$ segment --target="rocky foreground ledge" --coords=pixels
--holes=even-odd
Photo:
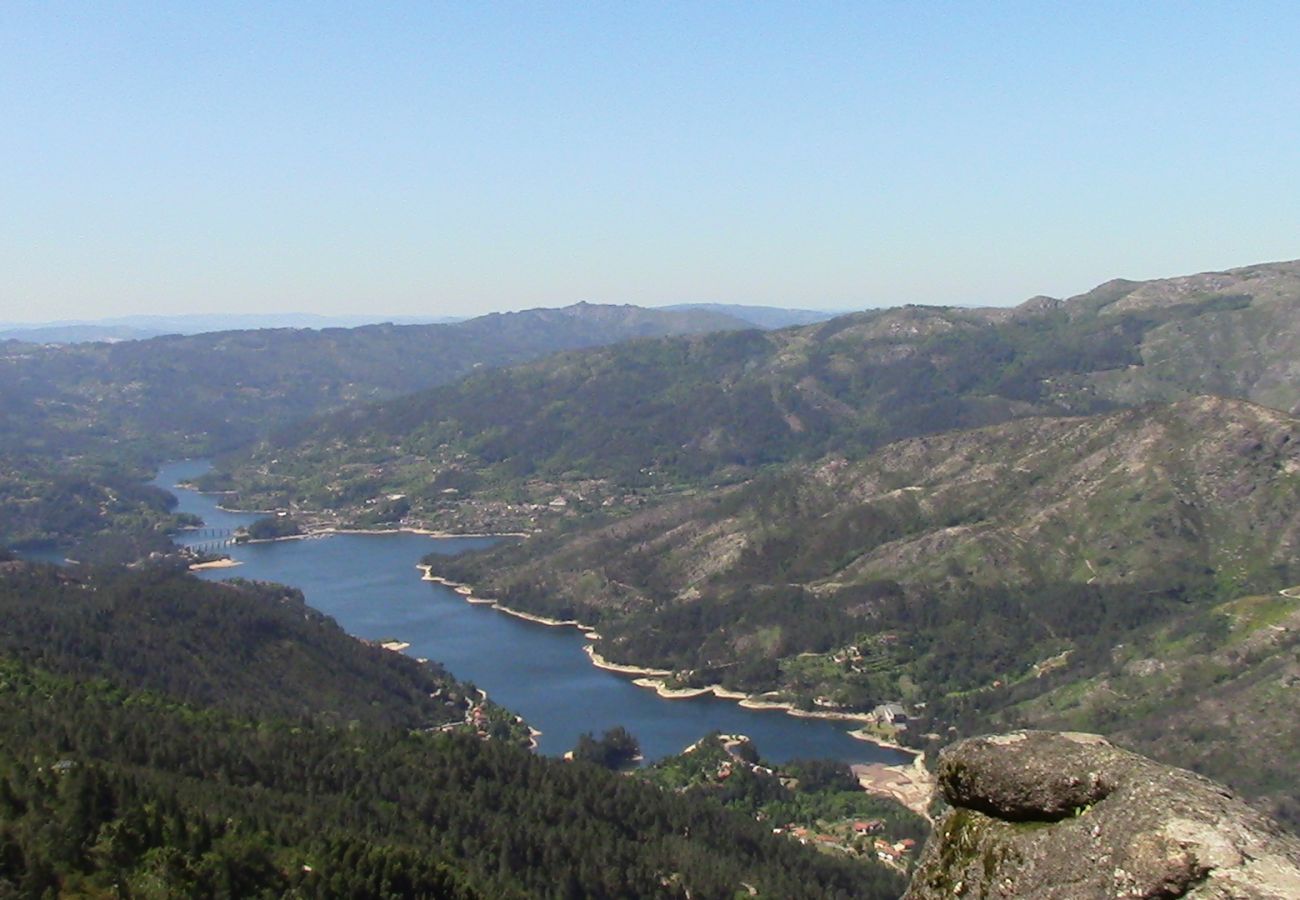
[[[1300,898],[1300,840],[1214,782],[1118,748],[1098,735],[1028,731],[962,740],[941,752],[938,769],[939,785],[952,808],[940,819],[926,846],[905,900],[1024,897],[1067,900],[1104,898]]]

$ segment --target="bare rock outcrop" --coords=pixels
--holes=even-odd
[[[942,751],[938,767],[939,784],[952,808],[938,821],[904,900],[1031,897],[1052,900],[1090,900],[1094,898],[1300,898],[1300,841],[1212,781],[1118,748],[1098,735],[1024,731],[964,740]]]

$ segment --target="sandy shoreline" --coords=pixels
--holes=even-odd
[[[575,620],[558,620],[524,612],[506,607],[495,601],[484,598],[476,601],[480,603],[488,603],[494,609],[509,615],[528,621],[552,627],[573,627],[585,631],[585,626]]]
[[[312,533],[304,532],[296,534],[279,536],[271,538],[251,539],[247,539],[236,542],[242,545],[263,544],[289,541],[304,540],[319,537],[328,537],[328,534],[322,533]]]
[[[923,753],[868,733],[864,727],[847,731],[848,736],[883,748],[913,754],[912,763],[905,765],[890,765],[882,763],[854,764],[851,768],[864,791],[892,798],[931,822],[928,809],[936,790],[935,778],[926,768]],[[866,714],[837,712],[828,710],[804,710],[782,701],[766,700],[714,684],[698,688],[669,688],[664,680],[673,674],[667,670],[614,663],[600,656],[593,643],[586,643],[583,648],[593,666],[621,675],[633,675],[632,683],[640,687],[652,689],[664,699],[687,699],[710,694],[721,699],[736,701],[744,708],[756,710],[775,710],[794,717],[865,723],[873,721]],[[423,579],[447,587],[468,603],[489,605],[496,610],[543,625],[579,628],[590,641],[600,640],[594,629],[574,620],[557,620],[513,610],[492,599],[475,596],[471,587],[433,574],[429,565],[419,564]],[[530,741],[536,749],[536,735]],[[571,751],[564,758],[571,759]]]
[[[665,677],[671,675],[671,671],[610,662],[602,657],[595,649],[594,644],[586,644],[583,649],[593,665],[598,668],[620,674],[635,675],[634,683],[647,686],[644,682],[649,682],[654,677]]]
[[[328,535],[333,534],[415,534],[437,538],[486,538],[527,537],[528,533],[520,532],[451,532],[420,528],[365,529],[355,528],[331,528],[314,530],[312,534]]]
[[[720,699],[740,701],[739,705],[744,706],[749,695],[745,693],[729,690],[717,684],[700,687],[690,687],[676,688],[668,687],[663,677],[673,674],[664,670],[638,669],[637,673],[648,677],[638,677],[632,681],[638,686],[653,690],[663,699],[688,699],[708,695],[712,695]],[[630,670],[636,668],[607,664],[600,667],[616,671]],[[588,647],[589,655],[596,655]]]
[[[839,712],[827,710],[806,710],[784,701],[765,700],[740,691],[729,690],[718,684],[714,684],[696,688],[669,688],[661,676],[672,674],[659,670],[646,669],[609,663],[600,658],[590,646],[585,648],[597,666],[621,673],[641,675],[632,682],[636,685],[654,690],[661,697],[667,699],[689,699],[710,694],[720,699],[737,701],[738,705],[746,709],[780,711],[793,717],[864,723],[864,725],[873,721],[868,714]],[[898,744],[869,733],[863,728],[846,732],[853,738],[903,752],[917,754],[916,750]]]
[[[489,606],[495,610],[524,620],[551,627],[573,627],[583,632],[589,637],[595,633],[593,629],[576,620],[560,620],[513,609],[503,605],[495,599],[475,596],[471,587],[432,574],[430,565],[420,564],[415,567],[422,572],[422,580],[439,584],[452,590],[468,603]]]
[[[372,535],[413,534],[437,539],[527,537],[524,533],[507,532],[503,533],[471,533],[451,532],[414,528],[373,529],[340,528],[329,527],[310,530],[297,534],[258,539],[251,539],[240,542],[246,544],[269,543],[283,541],[327,538],[336,535]]]
[[[922,759],[924,755],[923,751],[903,745],[880,736],[869,733],[866,729],[862,728],[847,732],[851,737],[876,744],[883,747],[907,753],[913,754],[915,759]]]
[[[227,557],[221,559],[198,563],[194,563],[188,566],[190,571],[229,568],[239,566],[244,564],[240,561]]]
[[[805,710],[783,701],[766,700],[716,684],[695,688],[669,688],[664,680],[674,673],[669,670],[614,663],[601,656],[592,642],[583,648],[593,666],[618,674],[635,676],[631,681],[637,686],[653,690],[663,699],[688,699],[711,694],[720,699],[736,701],[743,708],[754,710],[776,710],[797,718],[811,718],[867,724],[873,721],[868,714],[839,712],[827,710]],[[599,640],[600,636],[592,627],[573,620],[558,620],[510,609],[492,599],[475,596],[471,587],[433,574],[429,565],[421,564],[416,566],[422,573],[422,580],[433,582],[449,588],[469,603],[488,605],[501,612],[543,625],[578,628],[591,641]],[[917,762],[923,758],[921,752],[867,733],[864,727],[846,732],[853,738],[888,749],[913,754]]]

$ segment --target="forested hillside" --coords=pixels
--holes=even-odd
[[[40,547],[49,545],[76,546],[76,555],[87,562],[107,558],[134,560],[155,552],[164,552],[172,546],[169,535],[192,521],[174,514],[175,497],[145,483],[152,472],[141,460],[85,455],[66,458],[59,454],[57,441],[51,441],[46,452],[0,453],[0,546]]]
[[[891,897],[902,891],[901,877],[877,865],[829,857],[772,834],[769,827],[706,798],[680,795],[593,766],[542,759],[508,743],[424,730],[456,709],[464,690],[437,672],[381,650],[353,645],[329,621],[303,611],[298,599],[280,588],[212,585],[164,571],[68,576],[53,569],[8,561],[0,574],[6,615],[19,625],[0,652],[0,891],[20,896],[64,895],[219,896],[655,897],[733,897],[738,891],[771,897]],[[278,684],[256,688],[260,660],[273,649],[284,659]],[[142,658],[134,664],[124,652],[132,636],[138,637]],[[223,659],[249,644],[248,659]],[[250,665],[242,679],[231,668]]]
[[[1144,283],[1117,281],[1065,301],[1037,297],[1014,311],[903,309],[853,315],[805,328],[673,339],[564,355],[395,401],[293,425],[210,481],[245,503],[329,512],[337,522],[382,520],[384,493],[406,493],[401,515],[409,524],[532,531],[530,539],[477,555],[431,560],[434,571],[509,606],[599,626],[602,657],[671,671],[668,687],[725,686],[809,709],[866,711],[885,701],[903,701],[913,718],[902,739],[922,746],[999,722],[1123,729],[1152,753],[1161,728],[1169,762],[1199,766],[1288,815],[1298,797],[1267,774],[1297,760],[1261,749],[1233,773],[1223,763],[1233,728],[1269,732],[1260,719],[1295,665],[1287,649],[1245,656],[1219,640],[1222,604],[1300,583],[1297,422],[1288,414],[1300,399],[1292,340],[1300,313],[1300,263],[1281,263]],[[1219,664],[1169,662],[1172,677],[1137,683],[1114,667],[1153,657],[1172,641],[1189,661],[1202,650]],[[1136,703],[1114,712],[1097,699],[1122,682]],[[1198,714],[1169,716],[1172,703],[1192,703]],[[1289,747],[1282,733],[1261,748]]]
[[[0,617],[6,624],[0,635],[0,657],[18,658],[42,670],[74,677],[80,681],[109,680],[121,686],[157,692],[191,705],[219,707],[237,715],[319,719],[330,724],[420,728],[463,720],[469,698],[464,687],[434,664],[423,664],[350,638],[330,619],[306,605],[300,592],[286,586],[238,581],[210,583],[196,579],[171,566],[150,566],[139,570],[64,568],[0,562]]]
[[[477,555],[427,560],[435,572],[513,607],[598,624],[605,658],[673,670],[668,686],[721,685],[819,711],[861,711],[899,700],[910,719],[898,738],[922,746],[1001,723],[1114,730],[1160,757],[1222,778],[1294,822],[1299,795],[1273,774],[1295,767],[1293,729],[1267,716],[1286,711],[1296,679],[1294,600],[1277,592],[1300,582],[1300,424],[1289,413],[1300,397],[1291,339],[1300,310],[1300,264],[1288,263],[1146,283],[1112,282],[1066,302],[1039,297],[1015,310],[891,309],[773,332],[729,331],[569,352],[402,397],[290,422],[207,480],[244,507],[292,509],[296,522],[529,532],[530,538]],[[445,894],[730,896],[751,886],[766,896],[846,896],[898,890],[890,875],[779,843],[753,815],[796,800],[766,781],[748,785],[765,799],[738,815],[706,802],[713,787],[672,796],[596,769],[534,759],[505,742],[423,733],[462,715],[467,691],[436,670],[350,643],[282,588],[202,585],[167,569],[77,575],[5,562],[9,620],[0,801],[8,803],[3,876],[23,885],[197,884],[216,876],[311,893],[417,884]],[[166,384],[175,358],[108,385],[75,374],[31,382],[7,402],[6,525],[36,535],[162,533],[177,525],[163,496],[137,487],[148,454],[218,446],[222,416],[259,426],[385,391],[379,371],[308,388],[288,362],[169,430],[151,430],[156,411],[201,397]],[[248,367],[279,359],[251,334],[220,338]],[[1230,751],[1240,733],[1267,736],[1247,754]],[[53,821],[77,838],[61,844],[40,823]],[[282,667],[293,675],[278,697],[267,689]]]

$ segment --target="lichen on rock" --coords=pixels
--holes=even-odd
[[[942,751],[938,766],[938,780],[951,809],[940,819],[925,849],[905,900],[1032,897],[1047,900],[1089,900],[1093,898],[1300,898],[1300,841],[1212,781],[1116,747],[1098,735],[1024,731],[964,740]]]

